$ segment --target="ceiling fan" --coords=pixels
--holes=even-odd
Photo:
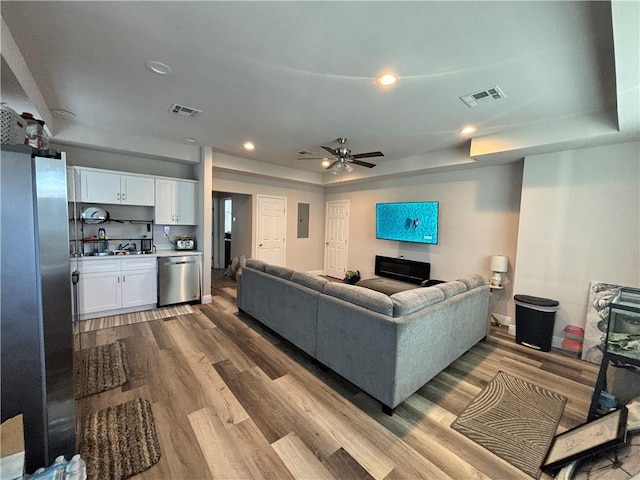
[[[350,172],[353,168],[351,164],[362,166],[368,168],[372,168],[376,166],[375,164],[359,160],[363,158],[379,157],[384,156],[382,152],[378,151],[355,154],[352,154],[351,150],[346,146],[347,138],[341,137],[336,140],[340,145],[336,149],[326,146],[320,146],[334,157],[334,161],[324,168],[327,170],[332,170],[334,174],[343,169]],[[326,157],[299,157],[298,160],[317,159],[322,159]]]

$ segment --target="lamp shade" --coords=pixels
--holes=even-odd
[[[496,256],[491,256],[490,263],[490,269],[495,272],[508,272],[508,257],[499,255],[494,255]]]

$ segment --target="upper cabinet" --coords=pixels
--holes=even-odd
[[[86,203],[92,203],[115,204],[145,206],[153,206],[155,201],[154,178],[150,177],[79,168],[76,172],[80,174],[80,184],[79,201]]]
[[[156,179],[155,184],[155,223],[162,225],[197,225],[197,204],[196,202],[197,182],[191,181],[184,181],[169,179]]]

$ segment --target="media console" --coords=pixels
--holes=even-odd
[[[365,279],[358,281],[356,285],[383,293],[387,295],[392,295],[399,292],[417,288],[430,286],[443,282],[439,280],[430,280],[430,263],[421,262],[391,257],[375,256],[375,273],[376,277]]]
[[[399,258],[388,257],[376,255],[375,260],[375,275],[414,284],[420,285],[426,280],[430,280],[430,263],[416,261]]]

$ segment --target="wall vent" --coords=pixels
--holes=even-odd
[[[482,103],[486,103],[504,98],[506,98],[506,96],[502,90],[496,84],[496,86],[477,92],[459,97],[468,107],[476,107]]]
[[[202,113],[202,111],[192,107],[188,107],[183,105],[180,105],[175,103],[170,106],[169,112],[183,117],[194,118],[198,118]]]

